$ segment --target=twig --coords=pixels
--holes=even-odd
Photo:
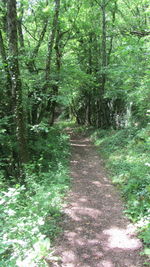
[[[26,31],[34,40],[38,41],[29,31],[26,26],[22,23],[22,25]]]

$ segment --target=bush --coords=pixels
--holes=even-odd
[[[11,187],[4,186],[0,194],[1,199],[0,204],[0,227],[2,230],[0,234],[1,249],[0,250],[0,266],[35,266],[47,266],[44,260],[44,258],[47,254],[52,255],[53,250],[52,245],[53,240],[60,230],[58,223],[61,213],[62,199],[68,187],[69,180],[67,167],[68,163],[67,154],[68,156],[68,137],[57,128],[53,128],[49,130],[46,139],[35,140],[35,146],[36,154],[33,161],[26,167],[26,186],[21,186],[17,184]]]
[[[150,244],[150,237],[148,233],[150,230],[149,217],[150,219],[150,128],[148,125],[146,128],[140,129],[134,128],[124,129],[117,131],[112,130],[112,131],[97,130],[92,136],[93,139],[99,150],[103,155],[106,160],[106,165],[112,178],[113,183],[121,189],[122,195],[125,201],[126,205],[126,213],[131,220],[135,222],[139,225],[140,236],[143,240],[147,249]]]

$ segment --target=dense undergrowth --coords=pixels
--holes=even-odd
[[[92,134],[92,138],[98,148],[98,150],[103,156],[106,161],[106,165],[112,179],[113,183],[117,185],[120,190],[121,188],[122,195],[125,201],[126,209],[125,211],[129,218],[135,223],[137,223],[139,231],[139,235],[142,239],[145,245],[145,254],[150,255],[150,127],[139,130],[135,128],[131,128],[119,130],[97,130]]]
[[[31,151],[33,158],[32,162],[26,166],[26,186],[16,183],[12,186],[10,186],[1,178],[0,183],[1,187],[0,196],[0,227],[1,231],[0,236],[0,241],[1,245],[0,252],[0,266],[4,267],[7,266],[17,266],[21,267],[34,266],[47,266],[44,257],[52,255],[52,245],[53,240],[60,230],[57,222],[58,222],[61,215],[61,208],[63,200],[63,197],[69,185],[68,166],[69,144],[67,135],[61,130],[59,126],[48,128],[44,125],[41,125],[36,128],[32,129],[34,137],[30,143]]]
[[[0,226],[1,230],[0,237],[1,248],[0,249],[0,266],[4,267],[8,266],[12,267],[16,266],[20,267],[33,266],[47,266],[45,260],[48,257],[53,258],[53,249],[52,244],[54,239],[61,230],[58,223],[60,219],[63,197],[69,185],[68,166],[69,144],[68,137],[62,129],[69,125],[64,123],[64,124],[49,128],[46,125],[42,124],[37,127],[32,128],[33,135],[29,144],[33,159],[26,167],[26,185],[20,185],[16,183],[12,186],[8,186],[1,176],[0,183],[1,188],[0,195]],[[140,130],[137,128],[130,128],[119,130],[98,130],[74,126],[74,124],[69,124],[77,132],[91,135],[99,151],[104,158],[111,177],[114,184],[116,184],[121,191],[126,205],[126,213],[130,219],[138,225],[139,234],[145,245],[145,254],[150,255],[150,127],[144,128]]]

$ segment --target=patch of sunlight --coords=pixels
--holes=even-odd
[[[73,163],[78,164],[79,162],[80,161],[74,160],[70,162]]]
[[[102,183],[98,181],[93,181],[92,184],[96,185],[98,187],[102,187]]]
[[[114,154],[110,155],[111,160],[118,160],[122,159],[123,155],[121,153],[120,155],[118,151],[116,154]]]
[[[104,140],[105,139],[98,139],[95,141],[95,145],[98,146],[102,144]]]
[[[130,163],[132,163],[136,161],[137,160],[135,156],[131,155],[133,156],[130,155],[127,155],[126,157],[126,161]]]
[[[84,217],[95,219],[97,219],[100,215],[101,217],[101,211],[100,211],[97,209],[92,208],[80,207],[80,205],[78,206],[77,204],[76,207],[73,207],[70,212],[68,209],[67,213],[69,217],[70,216],[73,220],[78,221],[82,221]]]
[[[114,184],[121,184],[126,181],[129,177],[130,176],[129,172],[125,172],[127,173],[122,173],[118,175],[113,176],[113,180],[112,180]]]
[[[150,163],[146,162],[145,165],[146,166],[150,167]]]
[[[69,264],[72,262],[74,262],[76,258],[75,253],[71,250],[66,250],[68,251],[64,251],[62,254],[65,261],[66,262],[71,262]],[[69,265],[68,266],[72,266],[70,265]],[[64,265],[66,266],[68,265]]]
[[[47,238],[44,239],[44,236],[41,236],[39,240],[33,245],[33,249],[27,251],[26,256],[23,260],[20,258],[18,259],[16,263],[18,267],[26,267],[28,266],[33,267],[37,267],[37,263],[36,262],[40,260],[49,253],[50,245],[50,240]]]
[[[78,199],[80,200],[78,201],[83,202],[87,202],[87,198],[86,197],[82,197]]]
[[[107,260],[102,260],[104,261],[101,261],[102,266],[105,267],[114,267],[114,265],[111,261]]]
[[[104,230],[103,233],[108,236],[108,242],[107,247],[113,249],[113,248],[117,248],[127,250],[136,250],[140,248],[141,246],[141,242],[135,237],[131,235],[133,235],[133,231],[130,232],[129,229],[124,229],[116,227],[113,227],[107,230]]]
[[[83,144],[77,143],[79,144],[75,143],[71,143],[71,146],[80,147],[91,147],[91,145],[87,144]]]

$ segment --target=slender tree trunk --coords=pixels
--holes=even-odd
[[[40,36],[38,42],[33,51],[31,54],[31,56],[28,61],[27,64],[28,69],[30,73],[37,72],[35,61],[39,51],[39,49],[43,41],[47,28],[48,23],[48,19],[46,18],[44,22],[44,25],[42,30],[40,34]]]
[[[22,18],[18,19],[18,23],[17,21],[18,25],[18,33],[19,37],[20,47],[21,51],[24,52],[25,48],[23,35],[22,28]]]
[[[53,18],[52,29],[49,36],[48,45],[48,49],[46,61],[45,78],[45,83],[43,87],[43,93],[47,93],[49,89],[50,90],[52,91],[52,90],[50,82],[51,78],[51,72],[52,56],[55,39],[57,28],[59,15],[60,5],[60,0],[54,0],[55,7],[54,16]],[[39,117],[39,122],[41,121],[45,113],[45,111],[49,109],[52,105],[52,101],[51,99],[53,95],[53,92],[50,92],[49,94],[49,98],[46,104],[43,100],[41,107],[41,111]]]
[[[89,125],[87,126],[91,125],[91,97],[89,93],[87,97],[86,108],[85,121],[86,125]]]
[[[20,14],[21,12],[19,19],[18,17],[17,25],[18,33],[18,37],[20,45],[20,49],[23,54],[25,51],[24,39],[23,35],[22,26],[23,13],[24,13],[23,3],[21,3],[20,10]]]
[[[48,47],[48,51],[47,56],[46,65],[45,80],[47,84],[48,87],[49,84],[51,71],[52,55],[53,49],[55,37],[58,23],[58,19],[60,6],[60,0],[56,0],[54,1],[55,5],[55,12],[53,20],[52,29],[52,30],[49,36]]]
[[[2,4],[2,7],[4,11],[4,13],[1,18],[2,18],[2,28],[5,33],[7,33],[7,15],[6,11],[7,7],[7,0],[1,0]]]
[[[51,118],[49,122],[51,126],[52,124],[53,126],[55,115],[55,111],[57,103],[56,97],[58,96],[59,84],[60,78],[61,62],[62,56],[60,43],[61,39],[61,34],[58,26],[56,40],[55,44],[56,60],[56,83],[53,87],[53,95],[55,98],[52,102],[51,111],[50,109],[51,113]]]
[[[93,95],[89,92],[87,93],[86,108],[85,121],[86,125],[91,125],[91,95]],[[89,44],[88,59],[89,66],[88,69],[88,74],[92,74],[92,69],[93,65],[92,67],[93,61],[92,54],[93,38],[93,34],[91,31],[89,34]]]
[[[114,10],[113,8],[112,13],[112,31],[111,29],[112,33],[110,40],[109,50],[107,56],[107,64],[108,66],[110,62],[110,58],[113,46],[113,42],[114,38],[113,31],[115,27],[116,12],[117,10],[117,0],[115,0]]]
[[[109,107],[107,101],[108,100],[104,98],[105,89],[106,79],[106,75],[107,59],[106,40],[106,7],[108,3],[106,0],[103,0],[101,5],[102,15],[102,42],[101,53],[102,63],[101,68],[102,72],[101,74],[100,91],[99,100],[98,109],[99,107],[98,116],[98,124],[97,126],[102,128],[106,128],[108,127],[110,123],[109,116]]]
[[[13,111],[12,107],[13,107],[11,99],[11,87],[12,89],[11,77],[9,71],[8,65],[7,56],[4,44],[1,29],[0,31],[0,53],[2,60],[4,68],[6,78],[5,80],[4,93],[6,97],[5,98],[5,115],[7,115],[9,119],[8,121],[7,128],[7,133],[9,134],[13,134],[14,132],[14,122],[12,114],[13,116]],[[15,154],[14,147],[11,142],[9,145],[10,151],[10,155],[8,160],[6,160],[6,165],[5,170],[7,174],[7,178],[14,177],[16,176],[15,165]],[[1,148],[1,152],[3,155],[3,145]],[[5,156],[5,153],[4,154]]]
[[[7,57],[4,44],[1,29],[0,31],[0,52],[2,59],[2,61],[3,63],[6,76],[6,93],[8,97],[8,99],[10,99],[11,91],[11,77],[9,71]],[[8,101],[9,103],[10,105],[10,101]]]
[[[102,54],[102,75],[101,90],[101,94],[104,94],[105,89],[106,77],[106,72],[105,74],[107,63],[106,46],[106,5],[105,0],[103,0],[102,7],[101,5],[102,13],[102,50],[101,48]]]
[[[9,65],[9,69],[11,78],[12,100],[13,104],[14,102],[14,109],[16,124],[16,132],[18,147],[18,154],[21,168],[20,169],[20,173],[22,176],[22,164],[27,162],[28,160],[27,140],[26,131],[25,117],[24,113],[22,97],[22,85],[20,75],[19,65],[18,58],[18,46],[17,25],[17,19],[16,4],[16,0],[7,0],[7,18],[8,26],[9,48],[9,58],[10,56]]]

